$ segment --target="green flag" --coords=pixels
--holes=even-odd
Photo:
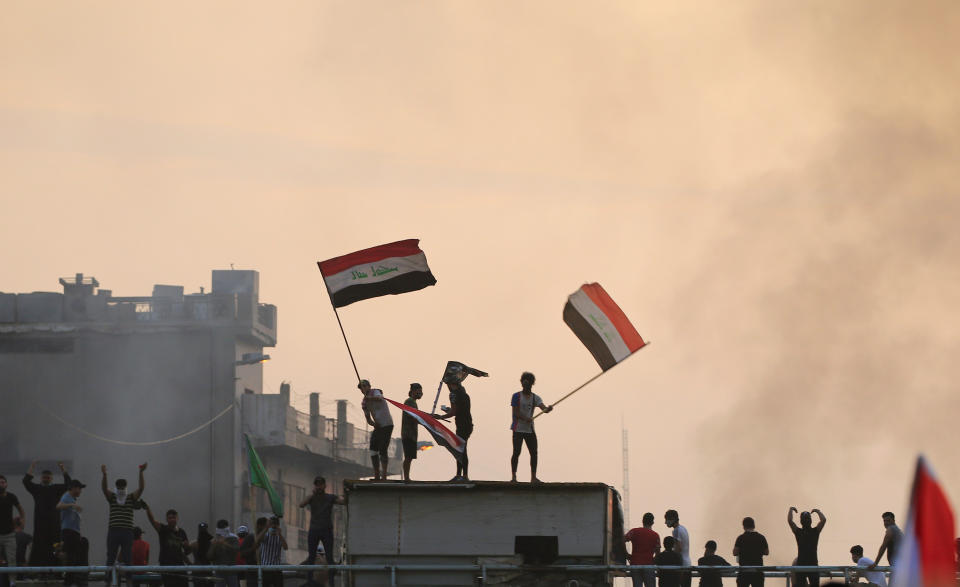
[[[246,440],[249,474],[251,487],[255,486],[262,488],[267,491],[274,516],[283,517],[283,502],[272,486],[266,471],[261,460],[252,446],[248,435],[244,434],[245,442]]]

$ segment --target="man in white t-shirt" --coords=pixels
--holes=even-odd
[[[680,553],[683,561],[683,566],[691,566],[690,549],[690,541],[688,532],[686,528],[679,524],[679,516],[676,510],[670,509],[665,514],[665,525],[673,530],[672,535],[675,540],[674,550]],[[691,571],[683,571],[681,575],[681,583],[682,587],[690,587],[692,579]]]
[[[363,393],[362,407],[367,423],[373,427],[373,431],[370,436],[369,448],[374,472],[374,480],[386,480],[387,476],[389,444],[394,425],[389,409],[388,404],[384,398],[381,390],[371,388],[370,382],[364,379],[359,382],[358,387]]]
[[[887,587],[886,577],[884,573],[880,571],[855,571],[855,577],[864,577],[868,585],[872,585],[878,587]],[[858,567],[864,568],[868,568],[874,565],[874,561],[864,555],[863,549],[861,545],[855,545],[850,550],[852,560],[856,563]]]
[[[532,387],[535,382],[535,376],[529,372],[524,372],[520,379],[522,390],[513,394],[511,401],[512,411],[513,451],[511,459],[512,477],[512,483],[517,481],[516,476],[520,454],[524,443],[526,443],[530,458],[531,482],[535,483],[540,482],[536,475],[538,459],[538,444],[533,422],[533,410],[538,407],[545,412],[552,412],[552,406],[545,406],[541,398],[532,392]]]

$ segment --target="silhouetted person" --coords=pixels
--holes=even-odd
[[[742,524],[744,531],[736,540],[733,553],[738,559],[740,566],[763,566],[763,557],[769,555],[769,550],[766,538],[755,530],[755,523],[752,517],[744,517]],[[764,587],[764,576],[762,571],[743,571],[738,574],[737,581],[738,587]]]
[[[403,469],[403,480],[409,482],[410,480],[410,468],[413,460],[417,458],[418,448],[418,430],[419,426],[417,420],[405,412],[402,416],[401,438],[404,457],[402,471]],[[417,402],[423,395],[421,383],[411,383],[407,398],[404,404],[415,409],[418,408]]]
[[[62,496],[56,508],[60,513],[61,519],[61,527],[60,531],[63,551],[65,558],[64,562],[66,566],[89,566],[89,540],[81,535],[80,526],[80,514],[83,508],[79,503],[78,499],[85,485],[76,479],[72,479],[68,484],[68,490]],[[87,575],[83,573],[67,573],[64,578],[64,585],[78,585],[83,586],[87,584]]]
[[[514,393],[511,399],[512,415],[512,422],[511,429],[513,433],[512,438],[513,450],[511,460],[512,481],[515,482],[519,459],[523,444],[526,444],[530,460],[531,482],[539,482],[536,475],[538,460],[538,443],[533,420],[534,409],[538,407],[544,412],[550,412],[554,408],[545,405],[540,397],[532,392],[532,388],[535,383],[534,373],[524,372],[520,379],[522,390]]]
[[[140,509],[139,501],[144,489],[144,472],[148,464],[144,463],[139,466],[139,482],[138,489],[131,493],[127,493],[127,480],[120,478],[115,481],[116,491],[109,490],[106,465],[101,465],[102,478],[101,483],[101,489],[109,507],[106,566],[112,566],[117,559],[118,549],[120,553],[119,560],[124,564],[129,565],[132,560],[131,556],[133,540],[134,516],[134,509]]]
[[[818,566],[818,541],[822,530],[826,522],[826,518],[819,509],[814,509],[809,512],[800,513],[800,527],[797,526],[793,519],[793,515],[798,511],[796,507],[791,507],[788,511],[787,521],[796,539],[798,551],[796,566]],[[797,586],[811,586],[816,587],[819,583],[819,573],[797,573]],[[812,513],[818,514],[818,522],[817,526],[812,526]]]
[[[314,480],[314,491],[299,504],[300,507],[310,507],[310,523],[307,544],[307,551],[308,557],[305,564],[311,565],[316,564],[318,545],[322,544],[325,558],[324,563],[330,565],[334,564],[333,554],[334,540],[332,517],[334,505],[346,505],[343,497],[326,493],[326,482],[324,477],[318,475]],[[312,582],[313,578],[312,573],[308,573],[308,582]]]
[[[670,509],[665,514],[665,524],[674,531],[671,532],[675,542],[675,549],[681,556],[683,566],[692,566],[692,560],[690,554],[690,541],[689,534],[686,528],[679,523],[679,516],[676,510]],[[690,587],[692,579],[691,571],[684,571],[681,575],[680,582],[683,587]]]
[[[208,556],[214,537],[210,532],[207,521],[198,523],[197,539],[190,546],[190,550],[193,555],[194,565],[210,565],[211,563]],[[191,576],[194,587],[208,587],[212,584],[210,578],[213,574],[208,571],[192,571]]]
[[[862,577],[867,581],[869,585],[880,587],[887,587],[886,579],[884,573],[880,571],[872,571],[866,570],[875,566],[874,561],[864,556],[863,549],[861,545],[855,545],[850,550],[851,556],[854,563],[865,570],[855,572],[855,576]]]
[[[893,566],[895,562],[895,553],[903,538],[903,534],[895,522],[895,517],[893,513],[888,511],[882,514],[882,518],[885,529],[884,537],[877,555],[871,568],[875,568],[882,558],[885,551],[889,565]]]
[[[638,528],[634,528],[627,532],[623,542],[632,544],[629,565],[652,565],[655,556],[660,550],[660,537],[652,528],[655,519],[653,513],[644,513],[642,520],[643,526]],[[635,570],[631,575],[634,587],[655,587],[656,573],[654,569]]]
[[[697,566],[731,566],[730,563],[720,556],[716,554],[717,544],[714,540],[709,540],[705,545],[704,556],[699,558],[697,562]],[[700,587],[722,587],[722,576],[721,571],[700,570]]]
[[[469,480],[468,469],[467,442],[473,431],[473,424],[471,410],[471,400],[464,387],[455,377],[445,377],[445,382],[448,386],[451,408],[441,407],[446,413],[436,419],[443,420],[453,417],[456,427],[455,434],[463,440],[465,444],[462,459],[457,459],[457,474],[451,481]]]
[[[71,479],[62,462],[58,466],[63,476],[63,483],[53,484],[53,473],[47,469],[40,472],[40,484],[33,481],[36,461],[33,461],[23,479],[23,484],[26,490],[33,496],[34,502],[33,535],[33,544],[28,561],[30,566],[52,566],[58,563],[54,555],[54,544],[60,541],[60,514],[57,509],[60,499],[67,490]]]
[[[188,564],[188,554],[190,550],[190,544],[186,532],[179,525],[179,516],[177,510],[169,509],[166,513],[164,525],[155,519],[151,510],[147,504],[143,504],[149,521],[158,533],[159,547],[158,564],[165,566],[182,566]],[[187,587],[188,583],[186,575],[182,572],[175,573],[162,573],[164,587]]]
[[[7,491],[7,479],[0,474],[0,559],[7,560],[7,567],[17,567],[16,555],[17,551],[17,542],[13,511],[18,511],[20,520],[26,520],[25,512],[16,495]]]
[[[676,546],[675,540],[672,536],[668,536],[663,539],[663,550],[656,555],[653,563],[659,567],[666,566],[683,566],[682,555],[675,550]],[[659,587],[679,587],[681,584],[681,571],[659,569]]]
[[[394,426],[388,405],[380,389],[371,388],[370,382],[364,379],[359,382],[358,387],[363,392],[362,409],[367,422],[373,429],[370,438],[369,447],[375,480],[386,480],[388,475],[388,450],[391,436]]]

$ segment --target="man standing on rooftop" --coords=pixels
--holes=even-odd
[[[403,479],[406,483],[410,481],[410,468],[413,460],[417,458],[418,424],[417,420],[405,412],[402,416],[401,438],[404,457],[402,468],[403,472]],[[421,383],[411,383],[407,398],[404,404],[415,409],[418,408],[417,402],[423,395]]]
[[[520,379],[522,390],[513,394],[511,401],[512,411],[512,437],[513,451],[511,459],[512,483],[517,481],[516,475],[521,451],[525,442],[530,457],[531,482],[540,482],[536,475],[538,459],[538,443],[533,421],[533,412],[537,406],[544,412],[552,411],[552,406],[546,406],[540,397],[531,391],[536,379],[533,373],[524,372]]]
[[[394,425],[388,406],[380,389],[371,388],[369,380],[364,379],[359,382],[358,387],[363,392],[362,409],[368,424],[373,427],[369,446],[374,473],[374,480],[387,480],[388,471],[388,452],[389,444]]]
[[[825,515],[818,509],[814,509],[809,512],[804,511],[800,515],[801,527],[797,526],[793,519],[793,515],[798,511],[796,507],[791,507],[788,511],[788,524],[796,539],[798,551],[796,566],[818,566],[817,546],[820,534],[826,522]],[[796,585],[801,586],[819,586],[819,573],[799,573]],[[816,513],[819,519],[817,526],[812,526],[812,513]]]
[[[472,418],[470,397],[456,375],[445,376],[444,381],[448,387],[451,407],[441,407],[446,413],[436,419],[447,420],[453,416],[456,428],[455,434],[465,442],[462,459],[457,459],[457,475],[450,481],[469,481],[468,468],[468,460],[466,444],[474,428]]]

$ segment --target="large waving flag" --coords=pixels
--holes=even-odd
[[[921,455],[918,459],[910,501],[910,510],[902,542],[897,548],[892,576],[891,587],[956,587],[955,544],[955,529],[954,514],[945,493],[926,460]]]
[[[418,245],[419,239],[409,239],[374,247],[322,261],[318,263],[334,308],[342,307],[365,299],[386,295],[394,295],[419,290],[437,283],[430,270],[425,255]]]
[[[563,311],[564,321],[593,355],[604,372],[637,351],[646,344],[620,308],[597,282],[584,285],[569,297]]]
[[[385,399],[393,405],[404,412],[411,415],[420,424],[424,426],[438,444],[443,446],[459,461],[463,459],[466,446],[466,442],[447,428],[431,415],[401,403],[386,398]]]
[[[279,517],[283,517],[283,501],[273,488],[268,475],[262,462],[252,445],[248,435],[244,434],[247,450],[249,473],[249,478],[251,487],[260,487],[267,491],[273,514]]]

